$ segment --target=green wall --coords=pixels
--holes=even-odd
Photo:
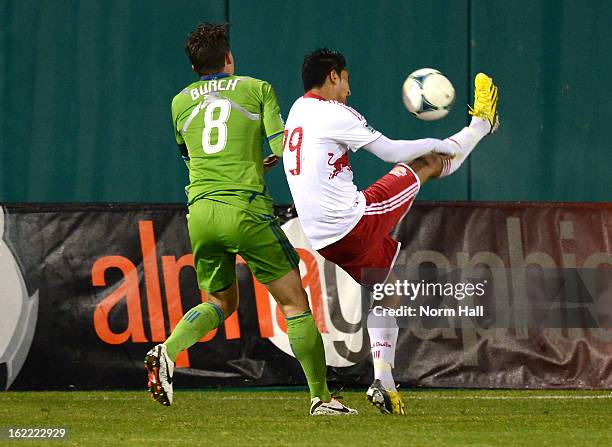
[[[337,48],[347,55],[353,94],[350,102],[378,129],[392,138],[446,137],[466,124],[465,104],[471,100],[470,81],[478,70],[489,72],[500,85],[501,130],[478,148],[467,166],[449,178],[427,184],[419,198],[439,200],[519,200],[610,201],[612,190],[612,110],[607,103],[612,86],[612,37],[609,31],[612,3],[605,1],[539,1],[489,2],[481,0],[381,1],[255,1],[239,0],[199,1],[81,0],[14,1],[0,0],[0,202],[17,201],[63,202],[182,202],[187,175],[173,143],[168,106],[173,95],[194,78],[182,48],[187,33],[201,20],[232,22],[231,42],[239,73],[267,79],[275,86],[285,115],[295,98],[301,95],[300,65],[304,54],[322,45]],[[412,118],[401,104],[400,87],[408,72],[426,66],[438,68],[454,82],[458,94],[454,112],[440,122],[424,123]],[[352,158],[358,186],[364,187],[386,172],[390,167],[366,152]],[[268,175],[270,187],[277,202],[291,201],[281,168]]]
[[[472,71],[490,69],[500,84],[503,96],[501,105],[503,128],[491,143],[474,154],[472,165],[472,199],[480,200],[612,201],[612,108],[610,102],[612,87],[612,2],[604,0],[527,1],[499,2],[476,0],[472,7]]]
[[[81,0],[20,0],[12,1],[0,0],[0,32],[2,50],[0,54],[0,142],[1,154],[0,201],[83,202],[177,202],[186,200],[183,189],[187,176],[171,132],[170,105],[171,97],[193,78],[182,48],[187,32],[201,20],[223,21],[227,13],[224,0],[200,2],[181,0]]]

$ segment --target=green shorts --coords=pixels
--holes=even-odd
[[[247,264],[258,281],[265,284],[282,277],[299,265],[299,256],[280,227],[277,216],[256,213],[218,201],[207,199],[200,199],[191,205],[187,216],[189,233],[194,257],[194,261],[199,287],[208,292],[214,292],[226,289],[236,281],[235,264],[236,254],[240,254]]]

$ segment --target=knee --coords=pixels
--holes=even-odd
[[[438,154],[434,153],[424,154],[420,159],[422,160],[424,168],[432,170],[436,170],[437,168],[441,168],[442,164],[442,156]]]
[[[225,316],[228,317],[237,310],[238,305],[237,300],[233,301],[224,303],[226,304],[223,310]]]
[[[419,178],[421,185],[431,178],[436,178],[441,174],[443,165],[442,160],[443,160],[443,156],[433,153],[429,153],[414,160],[410,165],[414,172]]]
[[[230,316],[237,308],[237,304],[238,306],[237,300],[218,300],[218,301],[214,303],[216,304],[220,307],[223,312],[223,313],[226,318]]]
[[[238,305],[238,297],[225,294],[217,294],[215,295],[209,295],[208,302],[214,304],[220,308],[226,318],[230,316],[237,309]]]
[[[278,303],[281,311],[285,317],[291,316],[305,312],[310,310],[307,293],[302,289],[296,292],[287,300],[282,303],[280,302]]]

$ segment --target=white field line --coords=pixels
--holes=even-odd
[[[612,399],[612,394],[606,395],[600,394],[602,395],[541,395],[519,396],[464,396],[466,397],[458,396],[446,396],[442,395],[430,396],[418,396],[410,395],[408,399],[411,400],[434,400],[438,399],[451,400],[520,400],[543,399],[559,399],[564,400],[587,399]]]
[[[404,392],[404,397],[408,400],[520,400],[543,399],[558,399],[565,400],[588,399],[612,399],[612,394],[608,395],[542,395],[520,396],[446,396],[442,395],[428,396],[421,396],[410,393],[407,396]],[[218,398],[221,400],[303,400],[304,396],[281,396],[277,397],[267,396],[223,396]]]
[[[596,399],[612,399],[612,393],[608,394],[586,395],[539,395],[517,396],[481,396],[471,395],[463,396],[438,394],[434,395],[421,395],[407,391],[401,392],[407,400],[548,400],[573,400]],[[233,395],[227,396],[215,396],[214,399],[219,400],[235,401],[246,400],[284,400],[288,401],[297,400],[303,400],[307,399],[307,392],[303,395],[293,396],[274,396],[270,395],[254,396]],[[147,400],[140,396],[74,396],[74,400],[97,401],[130,401]],[[20,398],[4,397],[0,401],[20,401]],[[207,392],[203,392],[200,397],[204,398],[208,397]]]
[[[559,399],[564,400],[587,399],[612,399],[612,394],[608,395],[543,395],[521,396],[446,396],[442,395],[428,396],[421,396],[410,393],[408,395],[404,394],[404,397],[408,400],[520,400],[543,399]],[[218,398],[221,400],[303,400],[304,396],[281,396],[277,397],[267,396],[223,396]]]

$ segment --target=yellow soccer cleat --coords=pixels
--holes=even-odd
[[[472,107],[468,106],[470,115],[487,120],[491,127],[490,133],[494,133],[499,126],[499,119],[497,110],[498,100],[498,88],[493,82],[492,78],[483,73],[478,73],[475,78],[474,106]]]
[[[384,388],[379,380],[377,378],[372,384],[367,391],[366,395],[371,404],[376,407],[384,414],[392,414],[405,415],[405,405],[398,391],[389,391]]]
[[[405,406],[403,401],[398,391],[392,392],[388,391],[389,401],[390,399],[392,410],[392,414],[405,415]]]

